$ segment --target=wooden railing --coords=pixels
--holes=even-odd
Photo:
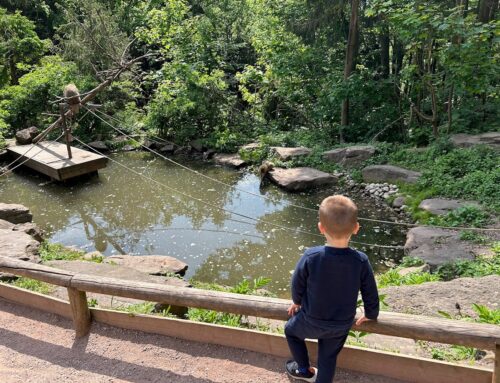
[[[287,320],[287,308],[290,302],[282,299],[237,294],[147,283],[81,274],[0,256],[0,271],[30,278],[67,288],[77,338],[88,334],[92,318],[87,303],[86,292],[96,293],[164,303],[172,305],[201,308],[224,312],[271,319]],[[492,383],[500,383],[500,326],[421,316],[388,312],[381,312],[377,321],[366,322],[360,326],[354,326],[353,329],[378,334],[472,347],[495,351],[495,364]]]

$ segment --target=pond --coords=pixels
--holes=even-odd
[[[49,182],[45,178],[25,169],[0,180],[0,202],[24,204],[32,210],[35,222],[46,231],[46,237],[51,241],[78,247],[86,251],[98,250],[104,254],[171,255],[189,264],[187,276],[199,281],[233,285],[245,278],[267,277],[273,280],[267,288],[282,297],[288,296],[290,274],[305,248],[323,243],[322,238],[305,232],[317,233],[317,216],[315,212],[293,207],[290,203],[315,209],[325,196],[343,191],[334,187],[298,194],[287,193],[272,185],[259,189],[259,177],[249,171],[240,172],[215,166],[198,161],[182,159],[184,164],[206,175],[230,185],[228,188],[147,153],[132,152],[114,154],[110,156],[129,168],[146,175],[153,180],[147,180],[112,162],[95,177],[67,185]],[[361,222],[362,228],[354,240],[385,245],[404,245],[405,234],[400,226]],[[402,250],[355,245],[368,254],[376,271],[383,271],[390,262],[402,256]],[[378,208],[372,199],[362,195],[349,195],[359,206],[361,216],[380,219],[395,220],[395,215],[388,209]],[[286,230],[235,215],[230,211],[291,228]],[[172,192],[160,183],[194,197],[202,202]],[[245,191],[268,197],[267,199],[249,194]]]

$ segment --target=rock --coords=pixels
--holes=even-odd
[[[238,169],[247,165],[247,163],[243,160],[241,158],[238,154],[215,154],[213,158],[215,163],[219,165],[226,166]]]
[[[15,224],[12,223],[2,219],[0,219],[0,229],[12,230],[14,228]]]
[[[44,232],[37,225],[31,222],[27,222],[27,223],[18,224],[13,227],[12,230],[16,231],[20,231],[25,233],[29,235],[37,241],[42,243]]]
[[[163,276],[153,276],[129,267],[100,263],[81,261],[50,261],[45,264],[50,266],[72,272],[98,276],[144,282],[154,283],[178,287],[190,287],[191,285],[186,281],[177,277],[173,277],[167,278]],[[185,312],[186,308],[176,306],[172,306],[171,312]],[[101,298],[97,298],[99,302]]]
[[[239,149],[243,150],[250,151],[257,149],[259,149],[261,146],[261,144],[257,142],[253,142],[243,146]]]
[[[167,144],[165,145],[164,145],[159,148],[159,152],[162,153],[173,153],[175,149],[174,145],[172,144]]]
[[[461,260],[471,260],[483,249],[468,241],[463,241],[459,239],[459,231],[442,229],[430,227],[414,227],[407,232],[407,239],[404,248],[406,255],[421,259],[430,265],[433,270],[437,267],[446,263]]]
[[[312,151],[313,150],[303,147],[271,147],[271,150],[283,161],[287,161],[297,157],[310,155]]]
[[[188,147],[179,147],[174,151],[174,155],[185,155],[189,154],[190,150],[190,148]]]
[[[409,274],[414,273],[420,273],[429,272],[430,270],[430,266],[427,264],[426,264],[419,266],[409,267],[403,268],[398,270],[398,274],[402,276],[403,277]]]
[[[198,152],[202,152],[206,150],[206,146],[203,144],[201,140],[194,140],[189,142],[189,146],[194,150]]]
[[[188,268],[187,264],[173,257],[162,255],[145,255],[141,256],[127,255],[113,255],[105,258],[104,263],[111,263],[132,268],[151,275],[160,275],[177,274],[183,276]]]
[[[104,260],[104,258],[103,254],[98,251],[95,251],[87,253],[83,256],[83,259],[87,261],[91,261]]]
[[[338,182],[338,178],[330,174],[308,167],[301,167],[297,168],[286,169],[282,168],[275,168],[268,173],[271,181],[281,187],[289,191],[296,191],[294,192],[302,191],[322,186],[328,186],[336,184]]]
[[[212,159],[216,153],[213,149],[209,149],[203,153],[202,159],[205,161]]]
[[[419,208],[427,211],[433,214],[438,215],[444,215],[454,210],[462,207],[469,206],[479,207],[479,204],[477,202],[473,201],[453,200],[449,199],[433,198],[435,199],[425,199],[419,204]]]
[[[366,145],[368,146],[354,146],[334,149],[323,153],[323,158],[327,161],[334,162],[342,165],[347,167],[359,165],[361,163],[372,157],[375,153],[375,148],[372,146]]]
[[[121,135],[113,138],[113,142],[118,143],[122,143],[128,141],[129,139],[128,137],[124,135]]]
[[[0,229],[0,255],[26,261],[39,262],[38,252],[40,244],[29,235],[23,232],[18,231],[14,231],[10,229]]]
[[[367,182],[393,182],[400,181],[410,183],[416,183],[420,177],[422,173],[413,171],[399,167],[391,165],[374,165],[366,167],[362,170],[363,181]]]
[[[121,148],[121,151],[126,152],[134,151],[137,149],[133,146],[131,145],[126,145]]]
[[[87,144],[87,145],[96,150],[100,152],[104,152],[109,151],[109,149],[106,144],[102,141],[94,141]]]
[[[404,204],[405,206],[406,198],[402,196],[401,196],[395,198],[392,204],[392,206],[396,208],[401,208]]]
[[[145,139],[142,145],[147,148],[149,148],[153,149],[156,145],[156,143],[148,139]]]
[[[31,144],[33,139],[37,136],[38,132],[37,128],[33,126],[29,128],[18,131],[15,136],[17,144],[22,145],[24,145]]]
[[[17,204],[10,204],[0,203],[0,219],[16,224],[21,223],[32,222],[32,215],[29,209],[23,205]]]
[[[459,147],[467,148],[476,145],[486,145],[495,149],[500,149],[500,132],[490,132],[476,135],[462,134],[455,134],[450,136],[450,140],[454,146]]]
[[[470,278],[460,278],[445,282],[431,282],[415,285],[411,285],[393,286],[381,289],[380,293],[386,295],[385,301],[389,306],[392,311],[437,317],[441,317],[438,311],[444,311],[454,316],[458,313],[455,305],[458,303],[463,314],[477,317],[477,313],[473,311],[472,306],[474,303],[488,306],[492,309],[499,309],[500,295],[500,276],[496,275],[489,276]]]

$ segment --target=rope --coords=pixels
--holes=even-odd
[[[144,145],[134,138],[128,135],[124,132],[99,116],[89,109],[84,106],[88,111],[100,120],[116,131],[130,139],[131,139],[140,144],[140,146],[168,161],[173,164],[198,175],[211,181],[239,191],[248,194],[276,203],[272,198],[235,187],[224,182],[213,178],[188,167]],[[474,227],[430,225],[413,223],[401,222],[376,219],[364,217],[358,217],[358,221],[362,221],[410,227],[425,227],[456,230],[487,231],[500,231],[500,229],[494,228],[478,228]],[[303,206],[287,202],[287,206],[289,206],[317,213],[317,209],[310,208]],[[99,113],[120,123],[123,123],[121,121],[98,110]],[[164,142],[170,143],[168,140]]]
[[[204,205],[209,206],[227,213],[241,217],[252,221],[256,223],[262,223],[290,232],[290,231],[324,238],[323,235],[299,229],[281,225],[271,222],[249,216],[236,212],[230,210],[205,201],[201,199],[171,187],[161,182],[143,174],[103,154],[86,144],[76,137],[73,138],[82,145],[99,154],[128,171],[133,173],[169,190],[175,193],[193,200]],[[351,243],[370,247],[374,247],[394,249],[402,249],[404,246],[393,246],[373,244],[354,241],[351,241]],[[252,225],[249,222],[247,224]]]
[[[7,170],[0,174],[0,177],[5,176],[5,175],[10,173],[28,161],[32,159],[43,151],[49,147],[58,140],[65,134],[63,132],[61,135],[57,137],[54,141],[50,141],[45,147],[41,147],[41,149],[31,157],[27,158],[23,161],[11,169],[7,169]],[[32,144],[31,148],[21,156],[17,158],[16,157],[16,161],[23,156],[25,156],[27,152],[38,145],[39,144]],[[11,164],[15,162],[15,161],[11,163]]]

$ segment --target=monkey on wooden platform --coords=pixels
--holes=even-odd
[[[79,111],[80,106],[81,102],[80,95],[79,91],[75,84],[69,83],[71,84],[66,85],[64,89],[63,95],[66,102],[69,106],[70,110],[71,110],[73,115],[76,115]]]
[[[274,164],[268,161],[264,161],[260,166],[259,168],[260,182],[260,186],[263,186],[268,176],[269,171],[270,171],[274,168]]]

